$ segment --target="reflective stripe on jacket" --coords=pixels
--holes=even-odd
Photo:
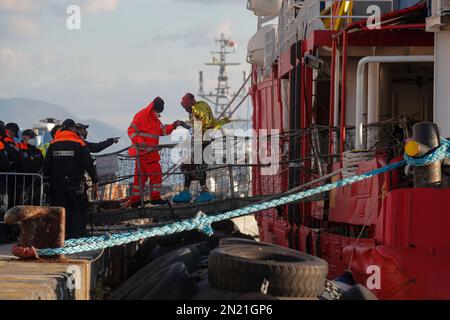
[[[160,136],[170,135],[174,129],[173,125],[163,125],[156,114],[153,110],[153,101],[150,105],[140,111],[134,116],[133,120],[128,129],[128,134],[134,146],[138,147],[141,155],[146,155],[146,157],[151,158],[155,161],[160,160],[159,153],[155,147],[159,145],[159,140]],[[129,151],[129,155],[136,155],[136,148],[132,147]]]

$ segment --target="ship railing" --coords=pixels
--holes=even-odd
[[[323,125],[314,125],[308,128],[296,129],[271,135],[263,135],[256,137],[235,137],[232,144],[222,144],[216,141],[224,149],[214,149],[225,156],[233,147],[234,153],[237,149],[244,150],[243,157],[237,158],[239,154],[235,153],[236,157],[234,162],[225,161],[204,166],[196,166],[190,165],[182,169],[182,162],[179,157],[172,158],[174,154],[184,153],[179,144],[169,144],[161,145],[155,148],[160,152],[162,173],[162,186],[160,190],[163,199],[170,199],[176,194],[184,189],[185,181],[185,174],[195,175],[190,189],[193,198],[201,192],[201,187],[196,177],[206,175],[207,187],[216,199],[228,199],[280,193],[288,187],[284,185],[290,175],[302,173],[309,180],[313,180],[321,177],[329,173],[333,163],[340,162],[343,156],[339,153],[341,143],[340,128]],[[150,178],[158,173],[144,173],[137,164],[138,157],[129,155],[127,148],[116,153],[96,156],[97,171],[100,179],[98,193],[95,197],[91,195],[91,201],[115,201],[128,199],[132,193],[134,176],[137,170],[138,176]],[[363,130],[364,140],[368,151],[387,150],[397,153],[401,152],[401,147],[404,135],[401,128],[404,121],[401,117],[374,124],[365,125]],[[274,164],[261,161],[260,155],[256,156],[255,150],[259,149],[260,140],[264,140],[270,147],[274,138],[278,147],[278,154],[273,158],[276,163],[276,173],[267,173],[267,168]],[[355,127],[348,126],[345,131],[344,152],[353,152]],[[148,184],[139,187],[140,197],[143,203],[149,202],[153,184]],[[302,148],[306,148],[306,152],[301,153]]]
[[[263,135],[253,138],[234,137],[232,145],[224,144],[219,141],[215,141],[219,146],[214,150],[226,156],[230,148],[245,150],[242,157],[231,163],[225,161],[204,166],[188,166],[188,170],[182,170],[182,163],[173,161],[171,155],[175,152],[183,153],[183,150],[175,150],[180,146],[176,144],[161,145],[155,148],[160,154],[163,179],[161,193],[163,199],[169,199],[180,191],[184,190],[185,174],[195,175],[194,180],[189,189],[194,199],[201,191],[201,186],[195,176],[206,175],[207,187],[216,199],[229,199],[247,197],[255,195],[268,195],[280,193],[285,189],[284,183],[289,175],[289,168],[298,167],[312,175],[326,167],[325,163],[332,160],[334,155],[329,154],[328,149],[330,130],[338,143],[339,129],[326,126],[315,126],[314,128],[296,129],[274,134]],[[157,173],[144,173],[136,163],[137,157],[128,155],[128,148],[115,153],[96,156],[97,170],[100,178],[98,192],[90,201],[110,201],[125,200],[131,196],[134,177],[137,169],[138,176],[150,178]],[[260,156],[255,158],[255,144],[259,146],[261,139],[271,149],[273,139],[276,139],[278,154],[273,158],[275,163],[269,163],[261,160]],[[289,149],[296,143],[307,143],[311,146],[311,141],[315,141],[312,154],[301,158],[296,155],[289,156]],[[147,203],[150,199],[152,185],[148,183],[140,188],[141,203]],[[305,161],[313,161],[312,166],[305,169],[304,165]],[[270,172],[266,168],[275,165],[277,172]],[[266,156],[272,156],[270,149]],[[231,141],[228,136],[227,141]],[[220,146],[224,147],[220,151]]]
[[[7,209],[17,206],[30,205],[37,206],[41,206],[45,201],[44,184],[44,180],[42,175],[38,173],[26,173],[4,172],[0,172],[0,220],[3,220],[3,215]]]
[[[340,0],[322,0],[300,1],[289,0],[284,2],[279,17],[278,44],[279,54],[290,48],[296,42],[305,38],[312,30],[339,30],[343,28],[348,24],[356,20],[367,19],[377,13],[369,7],[375,5],[378,7],[380,14],[388,13],[394,10],[394,0],[352,0],[348,1]]]
[[[251,138],[245,137],[236,137],[232,140],[228,136],[227,141],[233,141],[233,147],[245,150],[243,159],[237,159],[232,164],[222,163],[216,163],[205,166],[189,165],[182,170],[181,154],[185,152],[178,144],[167,144],[156,146],[154,151],[160,152],[160,162],[163,177],[161,193],[163,199],[168,199],[184,189],[185,174],[193,175],[194,179],[198,176],[205,174],[207,178],[207,185],[209,190],[216,198],[221,199],[252,196],[251,179],[252,166],[250,159]],[[99,178],[98,192],[95,201],[111,201],[127,199],[131,196],[135,174],[141,177],[151,178],[159,173],[144,173],[139,164],[139,157],[128,154],[128,148],[118,152],[105,155],[95,156]],[[147,202],[152,191],[152,184],[148,183],[140,188],[140,196],[143,202]],[[198,180],[194,180],[190,190],[195,197],[201,190]],[[226,155],[227,150],[216,146],[214,150]]]

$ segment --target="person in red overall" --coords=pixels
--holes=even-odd
[[[177,121],[172,124],[167,125],[163,125],[160,120],[160,115],[164,110],[164,101],[158,96],[154,101],[135,115],[131,124],[128,129],[128,135],[132,141],[133,147],[129,149],[130,156],[137,156],[133,186],[131,196],[124,206],[127,207],[139,206],[141,193],[140,188],[145,189],[146,182],[150,179],[151,195],[150,193],[151,204],[156,205],[163,205],[168,203],[161,199],[160,191],[162,186],[162,170],[160,164],[160,155],[158,149],[159,141],[159,137],[169,135],[180,125],[180,121]],[[147,195],[143,194],[144,198]]]

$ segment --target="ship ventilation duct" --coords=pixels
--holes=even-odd
[[[266,25],[258,30],[256,34],[249,40],[248,47],[248,52],[247,61],[259,67],[264,67],[272,64],[276,57],[276,45],[277,25]]]
[[[280,11],[282,6],[283,1],[281,0],[248,0],[247,7],[248,10],[253,11],[255,15],[259,16],[268,17],[273,17],[279,14]]]

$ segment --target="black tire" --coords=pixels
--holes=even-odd
[[[175,234],[156,238],[159,245],[163,247],[184,246],[196,243],[205,241],[207,237],[205,234],[197,230],[191,230]]]
[[[279,297],[318,297],[324,291],[326,278],[328,271],[328,264],[322,259],[289,249],[277,246],[234,245],[221,247],[211,251],[209,258],[209,279],[211,286],[221,289],[244,293],[259,292],[264,279],[269,280],[268,294]]]
[[[376,296],[368,289],[362,285],[358,284],[357,284],[347,291],[343,293],[340,300],[378,300]]]
[[[153,238],[146,240],[139,248],[136,252],[134,256],[140,265],[143,265],[146,258],[149,254],[153,251],[157,244],[157,241]]]
[[[194,280],[189,276],[189,272],[184,264],[180,262],[167,266],[167,267],[161,270],[143,282],[137,287],[127,296],[126,300],[183,300],[191,298],[195,293],[197,288]]]
[[[255,240],[251,236],[243,234],[239,232],[238,232],[237,232],[215,231],[214,234],[207,239],[207,242],[211,250],[216,248],[219,246],[222,239],[233,238],[238,238],[245,239],[250,240],[248,241]]]
[[[168,251],[168,247],[163,247],[157,246],[152,254],[146,260],[144,265],[147,265],[165,256],[173,254],[173,252],[182,252],[184,248],[190,249],[196,260],[201,260],[202,257],[208,255],[210,250],[206,243],[201,243],[197,244],[193,244],[186,246],[175,248],[170,248],[170,251]],[[185,264],[188,267],[190,271],[197,270],[191,268],[191,263]]]
[[[210,249],[206,242],[197,243],[186,245],[181,243],[176,245],[168,246],[164,246],[156,245],[154,249],[150,252],[144,260],[143,265],[147,265],[151,263],[155,260],[165,255],[177,250],[184,248],[191,248],[194,254],[201,255],[208,255],[210,250]]]
[[[220,240],[220,242],[219,246],[240,245],[246,245],[273,246],[272,244],[261,242],[255,241],[257,240],[253,240],[242,238],[224,238]]]
[[[143,282],[147,281],[148,279],[161,270],[172,264],[180,262],[184,264],[188,271],[195,271],[200,261],[190,248],[186,247],[174,251],[155,260],[141,269],[131,277],[114,292],[112,296],[112,300],[122,300],[128,297],[129,294]]]
[[[158,259],[163,256],[175,251],[183,247],[182,245],[175,246],[171,247],[163,247],[158,244],[157,244],[151,252],[144,258],[143,262],[143,266],[147,265]]]
[[[275,300],[281,300],[276,297],[274,297],[270,295],[266,295],[259,293],[244,293],[246,294],[241,294],[232,300],[239,300],[256,301]]]

